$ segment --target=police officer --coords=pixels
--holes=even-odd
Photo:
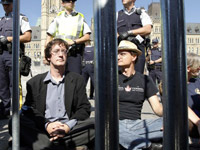
[[[122,0],[122,3],[124,7],[124,9],[119,11],[117,15],[117,26],[118,38],[118,42],[120,42],[122,40],[128,40],[136,44],[138,48],[142,51],[142,56],[140,56],[137,63],[135,67],[136,71],[142,73],[144,72],[145,58],[145,44],[144,46],[145,37],[151,33],[152,26],[152,22],[149,16],[145,11],[144,9],[136,8],[135,5],[135,1],[137,0]]]
[[[94,85],[94,48],[91,44],[89,40],[88,42],[87,40],[86,45],[83,56],[83,65],[82,74],[85,80],[86,84],[87,84],[89,78],[91,79],[90,88],[90,92],[89,99],[93,99]]]
[[[159,40],[155,38],[155,39],[152,40],[153,47],[152,49],[148,51],[148,54],[147,59],[148,63],[149,77],[150,75],[155,83],[156,83],[156,79],[159,84],[162,79],[162,52],[158,45]]]
[[[81,62],[82,64],[82,56],[84,49],[84,43],[90,39],[90,35],[91,31],[89,27],[85,22],[83,14],[80,13],[74,10],[76,0],[62,0],[62,5],[65,10],[58,13],[58,14],[55,19],[51,23],[47,32],[47,37],[46,44],[54,38],[60,38],[67,41],[67,42],[71,47],[69,50],[68,59],[67,64],[68,62],[68,70],[74,72],[81,74],[82,67]]]
[[[12,35],[13,27],[12,28],[13,22],[13,11],[12,13],[13,7],[13,0],[1,0],[0,4],[1,3],[5,12],[5,16],[0,19],[0,97],[1,101],[0,106],[0,118],[3,119],[10,115],[10,110],[11,96],[12,82],[12,43],[13,39]],[[24,51],[24,44],[22,43],[30,42],[31,40],[31,30],[27,17],[23,15],[20,15],[20,33],[21,31],[20,40],[20,47],[22,51],[22,54]]]

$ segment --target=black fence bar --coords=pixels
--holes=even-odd
[[[13,137],[12,144],[12,150],[19,150],[20,148],[20,140],[19,135],[20,131],[19,120],[19,37],[20,33],[19,16],[19,12],[20,6],[19,8],[20,0],[14,0],[13,3],[13,35],[12,54],[12,63],[13,61],[12,68],[12,81],[13,85],[12,90],[12,139]]]
[[[94,21],[95,39],[94,37],[95,43],[95,77],[96,75],[95,82],[95,113],[95,130],[96,134],[95,139],[95,150],[118,150],[118,108],[118,102],[117,69],[117,57],[116,26],[116,11],[115,9],[116,5],[115,0],[94,0]]]
[[[188,150],[188,127],[187,104],[187,87],[186,76],[187,78],[186,71],[186,60],[185,37],[185,33],[184,10],[184,0],[161,0],[161,6],[162,26],[163,26],[162,30],[163,60],[164,94],[163,92],[164,98],[164,102],[163,100],[164,106],[164,150]]]

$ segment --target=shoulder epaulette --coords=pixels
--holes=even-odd
[[[118,15],[122,15],[124,11],[123,10],[119,10],[121,11],[118,11]]]
[[[137,13],[135,14],[141,15],[142,11],[141,8],[136,8],[135,12]]]
[[[82,13],[78,12],[78,14],[82,16],[84,19],[84,15]]]

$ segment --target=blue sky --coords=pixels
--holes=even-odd
[[[21,5],[20,8],[20,12],[26,15],[29,19],[31,26],[33,26],[36,24],[37,18],[41,16],[41,0],[20,0]],[[200,23],[200,12],[199,8],[200,4],[200,0],[184,0],[185,2],[185,12],[186,22],[189,23]],[[76,10],[84,14],[86,21],[90,24],[91,17],[93,16],[93,0],[77,0],[76,5]],[[159,2],[159,0],[136,0],[136,6],[139,7],[143,6],[147,11],[148,5],[152,2]],[[120,10],[123,6],[122,5],[121,0],[116,0],[116,10]],[[0,16],[4,16],[4,12],[2,6],[0,6]]]

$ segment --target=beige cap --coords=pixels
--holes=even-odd
[[[135,44],[131,42],[126,40],[122,40],[119,44],[118,49],[118,51],[123,50],[133,51],[133,52],[137,53],[137,54],[139,57],[142,53],[143,52],[139,50]]]

